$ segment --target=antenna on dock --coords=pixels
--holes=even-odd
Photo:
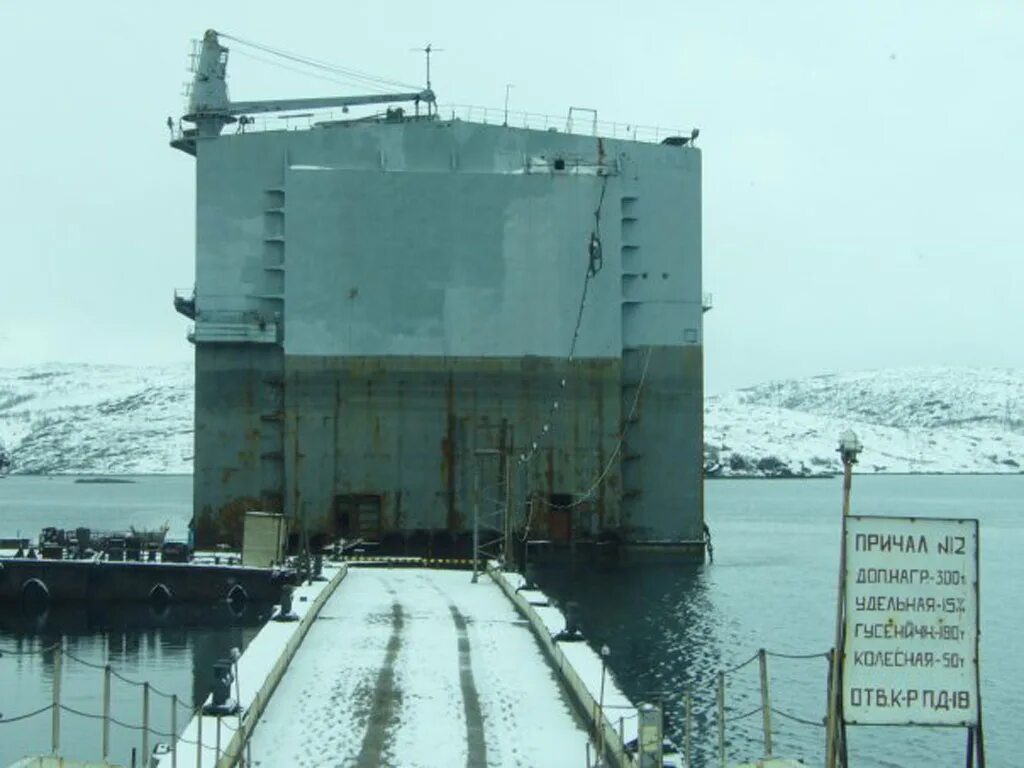
[[[446,49],[434,48],[429,41],[423,48],[415,48],[409,50],[416,52],[420,52],[425,54],[426,84],[426,90],[432,93],[431,76],[431,54],[444,51]],[[428,110],[431,104],[428,101]]]

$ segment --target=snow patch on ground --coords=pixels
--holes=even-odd
[[[487,755],[483,764],[537,768],[583,763],[588,736],[570,707],[531,630],[491,579],[483,577],[474,585],[467,571],[353,568],[316,620],[280,685],[254,734],[253,757],[256,766],[391,765],[407,767],[467,764],[471,712],[465,701],[465,680],[472,678]],[[461,644],[456,612],[464,618],[466,645]],[[388,696],[378,696],[382,683]]]

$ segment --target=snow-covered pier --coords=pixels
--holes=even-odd
[[[560,642],[565,619],[540,593],[524,591],[519,577],[492,570],[473,583],[468,571],[402,568],[354,568],[327,571],[328,582],[301,587],[296,594],[296,623],[269,623],[238,662],[241,715],[195,718],[176,743],[176,766],[227,766],[239,764],[258,766],[530,766],[558,766],[595,764],[598,750],[604,753],[608,765],[632,765],[621,745],[636,736],[635,709],[607,674],[601,702],[601,658],[582,641]],[[173,757],[168,753],[158,765],[169,768]]]

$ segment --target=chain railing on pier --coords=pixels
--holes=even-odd
[[[213,752],[213,766],[219,765],[226,756],[227,745],[241,726],[242,713],[238,713],[239,727],[233,726],[226,716],[216,718],[216,726],[212,744],[202,737],[203,704],[189,706],[183,697],[164,691],[148,682],[135,680],[118,672],[108,664],[100,664],[83,659],[63,647],[63,642],[59,641],[41,648],[21,649],[0,648],[0,656],[25,656],[53,654],[52,699],[50,704],[31,711],[13,715],[0,712],[0,726],[11,725],[49,714],[51,719],[50,752],[59,756],[61,748],[61,715],[66,714],[100,723],[101,758],[105,762],[109,761],[111,748],[110,729],[112,725],[135,733],[139,739],[143,765],[148,765],[156,744],[150,741],[150,736],[165,740],[165,755],[169,753],[171,768],[177,768],[177,752],[179,745],[197,747],[196,766],[202,768],[204,751]],[[62,700],[61,684],[63,679],[63,667],[67,660],[102,672],[102,712],[93,712],[70,706]],[[126,722],[111,715],[111,684],[115,680],[141,690],[139,723]],[[150,716],[150,694],[166,699],[169,703],[169,726],[166,731],[152,723]],[[196,717],[200,723],[195,739],[185,738],[181,730]],[[222,744],[221,731],[225,727],[230,735]],[[237,764],[242,755],[238,754],[231,759],[230,764]],[[248,755],[249,744],[242,744],[243,748]],[[186,716],[183,721],[178,717],[182,712]]]
[[[716,765],[727,765],[727,733],[729,725],[744,722],[760,714],[763,757],[770,757],[776,752],[774,738],[778,730],[773,715],[797,725],[824,729],[824,717],[818,720],[795,714],[786,709],[775,706],[771,700],[768,658],[802,661],[821,659],[830,660],[832,655],[826,652],[802,654],[776,652],[760,649],[749,657],[715,672],[712,679],[692,686],[683,695],[683,764],[688,768],[694,764],[695,749],[706,739],[698,739],[693,726],[695,718],[708,725],[714,724],[715,746],[713,751],[717,760]],[[729,704],[727,694],[727,683],[754,664],[759,672],[755,695],[759,696],[759,703],[749,706],[750,693],[737,699],[738,704]],[[695,712],[693,693],[701,690],[708,692],[713,691],[714,705]]]
[[[216,723],[214,733],[203,736],[203,704],[189,706],[177,694],[164,691],[148,682],[135,680],[105,664],[88,661],[65,649],[62,642],[28,650],[0,648],[0,657],[53,654],[52,703],[27,712],[0,715],[0,726],[12,725],[49,714],[51,719],[51,752],[60,755],[61,714],[99,722],[101,730],[101,755],[104,762],[110,758],[110,727],[114,726],[134,733],[139,738],[144,765],[148,763],[153,751],[151,737],[165,740],[171,768],[177,768],[177,750],[183,746],[196,747],[196,765],[201,768],[205,753],[212,753],[213,765],[250,764],[248,733],[244,729],[246,714],[240,710],[235,714],[213,717]],[[684,719],[682,752],[687,768],[694,764],[694,747],[700,743],[694,728],[695,718],[709,725],[714,722],[717,742],[715,751],[719,765],[725,766],[727,761],[726,726],[746,721],[760,714],[764,757],[772,757],[774,750],[773,715],[800,726],[823,729],[825,720],[801,715],[773,704],[770,696],[768,658],[801,661],[824,659],[831,663],[831,653],[793,654],[760,649],[750,657],[715,672],[714,679],[690,687],[683,694]],[[86,711],[64,703],[61,692],[62,668],[66,660],[102,672],[102,712]],[[761,699],[757,705],[741,707],[727,703],[727,683],[756,662],[759,675],[758,690]],[[114,680],[141,690],[140,715],[138,722],[127,722],[111,715],[111,685]],[[151,694],[170,701],[169,727],[165,730],[152,722],[150,715]],[[624,725],[638,716],[636,708],[605,704],[612,723],[617,723],[620,737],[624,734]],[[694,711],[693,692],[714,690],[715,705],[700,711]],[[186,715],[184,726],[195,719],[197,724],[195,738],[186,738],[179,726],[181,713]],[[245,737],[228,752],[239,730]],[[749,695],[738,700],[749,701]]]

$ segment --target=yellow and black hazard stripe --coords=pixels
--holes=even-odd
[[[357,564],[402,567],[453,568],[471,568],[473,564],[473,558],[448,558],[387,556],[363,554],[343,555],[342,561]],[[487,563],[481,558],[478,562],[482,571]]]

